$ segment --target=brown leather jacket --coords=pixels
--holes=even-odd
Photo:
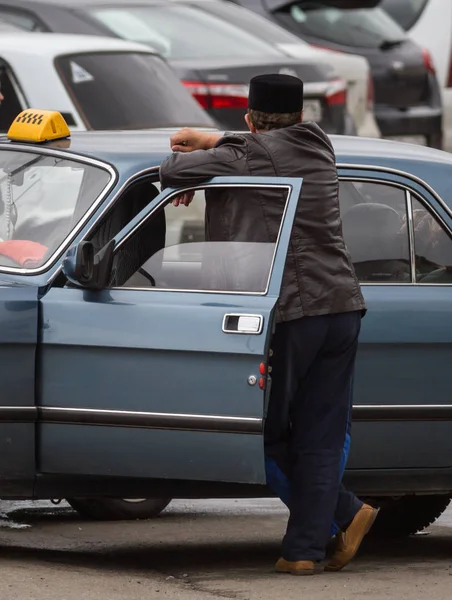
[[[161,182],[163,187],[178,187],[201,183],[214,176],[239,176],[302,177],[303,184],[285,267],[277,314],[277,321],[288,321],[303,317],[364,310],[365,305],[349,254],[343,240],[338,197],[338,180],[334,151],[327,135],[314,123],[309,122],[260,134],[225,135],[212,150],[173,154],[161,165]],[[284,204],[281,191],[253,191],[236,189],[232,191],[211,190],[206,196],[206,215],[208,235],[211,240],[221,241],[276,242]]]

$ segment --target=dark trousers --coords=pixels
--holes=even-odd
[[[347,426],[356,353],[361,322],[361,311],[338,314],[303,318],[277,325],[272,345],[272,390],[266,422],[265,437],[266,454],[275,460],[292,483],[289,503],[290,515],[286,534],[283,543],[283,557],[288,560],[323,560],[333,520],[342,528],[350,522],[361,505],[360,501],[340,484],[341,459]]]

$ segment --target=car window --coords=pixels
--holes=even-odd
[[[252,238],[252,232],[248,235],[243,235],[241,241],[225,241],[224,236],[220,236],[215,226],[215,212],[209,212],[209,217],[206,221],[206,203],[220,201],[222,190],[198,191],[189,207],[180,206],[176,207],[170,203],[153,214],[149,221],[151,228],[157,221],[159,226],[167,228],[164,237],[154,228],[152,233],[163,241],[158,249],[152,244],[150,253],[127,278],[114,282],[121,287],[178,290],[218,291],[250,293],[265,293],[266,291],[276,248],[276,243],[261,242]],[[117,273],[124,272],[124,266],[133,262],[134,254],[148,244],[151,237],[145,227],[119,249],[115,259],[115,268]],[[282,196],[281,209],[281,218],[284,210],[285,192],[281,192]],[[273,233],[276,241],[279,228],[277,225]]]
[[[414,237],[416,262],[416,272],[417,282],[422,284],[445,283],[452,283],[452,240],[450,234],[441,222],[428,210],[424,206],[418,199],[412,197]]]
[[[4,98],[0,107],[0,133],[4,133],[8,131],[10,126],[19,113],[25,108],[18,94],[18,85],[11,71],[5,66],[2,64],[0,59],[0,90]]]
[[[53,156],[0,149],[0,266],[34,269],[43,265],[55,252],[109,183],[111,177],[109,173],[100,168]]]
[[[309,47],[309,44],[297,36],[266,18],[239,5],[229,2],[200,2],[198,6],[205,11],[211,13],[240,28],[252,34],[258,30],[260,37],[274,45],[280,45],[284,48],[290,45],[304,46]]]
[[[420,17],[428,3],[428,0],[383,0],[380,5],[403,29],[407,31],[413,27]]]
[[[309,36],[332,43],[352,47],[379,48],[389,44],[395,44],[405,39],[405,34],[403,30],[386,12],[379,8],[369,9],[351,9],[343,10],[330,6],[323,6],[316,2],[301,2],[288,4],[274,14],[285,27],[303,36]]]
[[[13,25],[20,29],[28,31],[45,31],[40,22],[30,14],[26,12],[14,10],[9,10],[0,8],[0,19]]]
[[[406,223],[406,192],[399,188],[384,184],[361,181],[340,181],[340,204],[344,239],[353,262],[358,279],[362,282],[373,283],[409,283],[411,279],[409,239]]]
[[[210,127],[214,126],[213,121],[185,89],[170,67],[160,58],[151,54],[131,52],[114,52],[71,55],[57,58],[56,64],[62,80],[89,129],[102,130],[133,129],[143,129],[160,127],[201,126]]]
[[[96,18],[118,35],[126,39],[148,44],[168,59],[210,58],[260,58],[264,56],[281,56],[270,44],[214,15],[207,13],[193,5],[175,4],[171,6],[160,5],[143,7],[131,6],[97,7],[90,10],[90,14]]]

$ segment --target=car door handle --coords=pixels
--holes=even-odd
[[[246,314],[227,314],[224,316],[222,329],[224,333],[245,334],[258,335],[262,333],[264,320],[262,315]]]

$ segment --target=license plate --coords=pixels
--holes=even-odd
[[[318,122],[322,120],[322,107],[320,101],[316,100],[304,100],[304,121],[313,121]]]

